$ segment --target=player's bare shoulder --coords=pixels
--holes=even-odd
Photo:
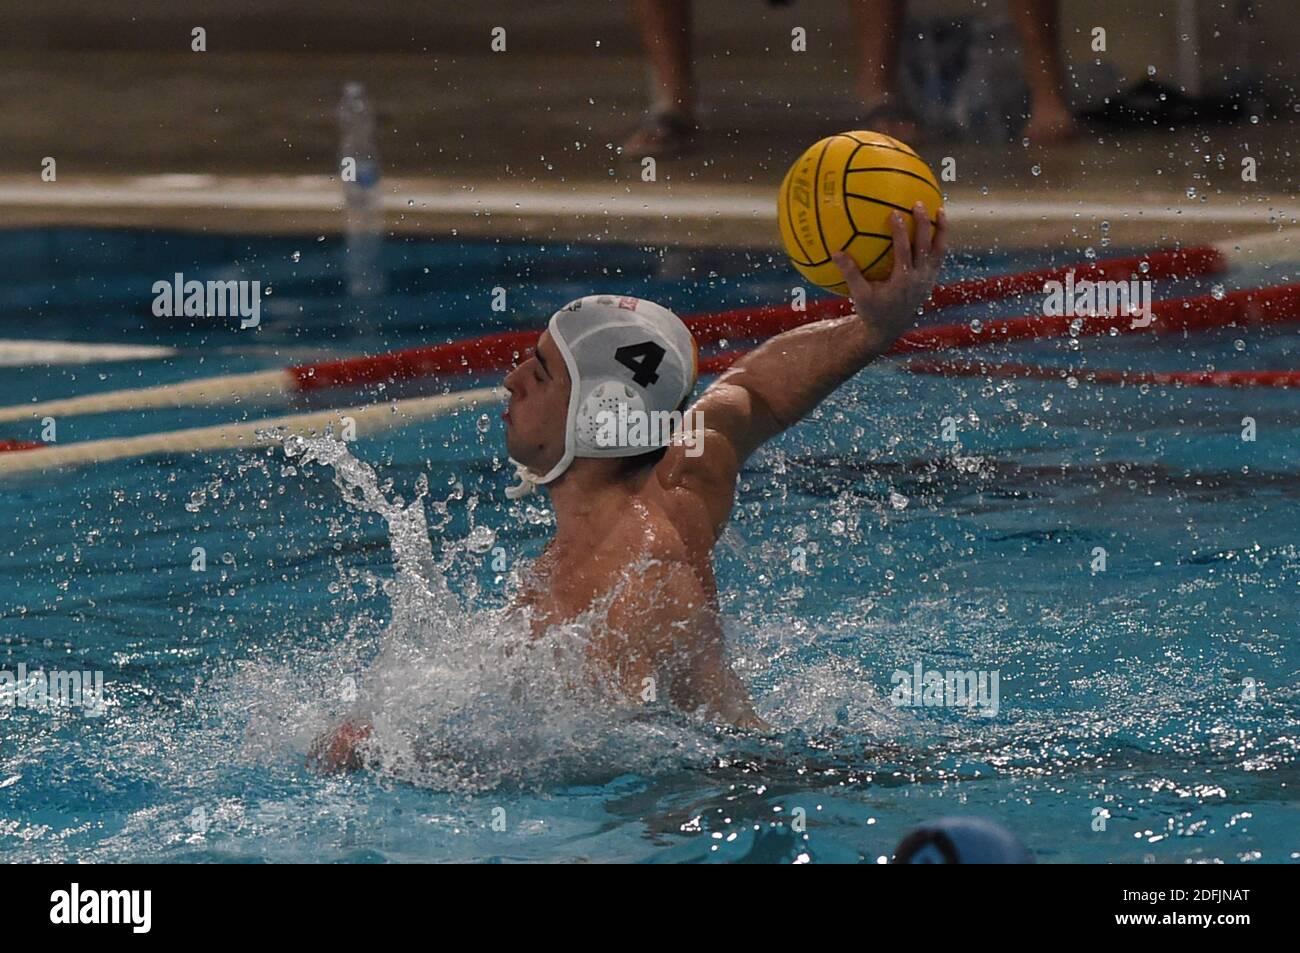
[[[693,429],[677,434],[662,460],[656,465],[655,478],[667,497],[677,522],[687,521],[693,525],[707,525],[715,540],[724,527],[733,507],[738,466],[734,448],[722,434],[709,429],[701,423]]]

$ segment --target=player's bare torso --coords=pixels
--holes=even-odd
[[[733,676],[720,685],[707,666],[725,657],[712,558],[714,531],[699,499],[673,482],[673,461],[668,457],[608,523],[603,538],[565,541],[557,536],[525,573],[513,608],[528,610],[534,638],[540,638],[555,625],[569,622],[607,603],[631,577],[654,565],[671,565],[689,570],[704,596],[700,603],[681,604],[686,595],[669,584],[652,593],[655,610],[683,617],[670,656],[647,642],[638,626],[612,626],[597,612],[593,622],[588,657],[630,698],[643,696],[647,678],[665,686],[678,706],[688,710],[748,708],[748,699],[725,697],[743,690]]]

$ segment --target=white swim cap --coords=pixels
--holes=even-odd
[[[539,475],[512,459],[522,483],[505,491],[510,499],[518,499],[559,477],[577,457],[623,457],[647,453],[647,446],[608,445],[597,438],[603,411],[618,415],[620,404],[629,410],[650,413],[675,411],[697,382],[698,356],[695,340],[683,322],[670,309],[632,296],[592,295],[568,303],[550,318],[549,331],[568,368],[571,384],[567,415],[564,457],[547,473]]]

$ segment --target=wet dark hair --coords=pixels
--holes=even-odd
[[[669,448],[664,446],[633,456],[622,458],[618,473],[619,477],[627,477],[658,465],[666,455]],[[677,405],[676,412],[683,414],[690,403],[691,394],[689,394]]]

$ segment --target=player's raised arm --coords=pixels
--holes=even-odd
[[[699,483],[729,497],[743,461],[763,443],[799,421],[844,382],[885,351],[913,324],[919,308],[932,291],[945,250],[947,223],[942,209],[933,228],[920,202],[913,213],[916,220],[915,241],[909,246],[904,216],[896,212],[891,219],[894,253],[893,271],[886,281],[868,281],[846,253],[833,256],[847,283],[857,314],[813,323],[776,335],[746,355],[705,391],[691,410],[699,411],[704,428],[703,454],[694,462]]]

